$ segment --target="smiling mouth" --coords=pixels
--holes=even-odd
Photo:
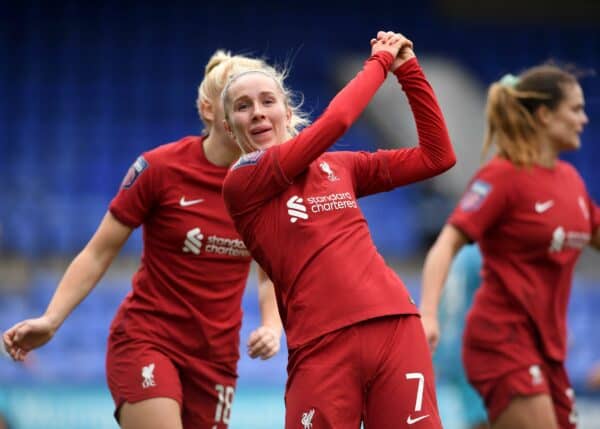
[[[272,128],[266,128],[262,129],[259,129],[251,131],[251,134],[255,136],[260,135],[262,135],[272,130],[270,129]]]

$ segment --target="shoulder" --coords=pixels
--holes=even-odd
[[[198,154],[202,154],[202,147],[201,143],[204,137],[194,136],[189,136],[176,141],[164,144],[156,147],[142,154],[138,160],[142,159],[148,169],[152,171],[152,175],[161,174],[168,174],[180,170],[180,166],[197,162],[201,158]]]
[[[507,190],[511,181],[509,173],[514,173],[516,167],[511,163],[501,158],[494,158],[481,167],[475,174],[470,181],[464,194],[459,203],[459,205],[463,211],[477,211],[490,196],[495,200],[499,198],[502,199],[507,195]]]
[[[157,166],[163,165],[179,161],[188,156],[193,147],[199,146],[203,138],[198,136],[188,136],[179,140],[158,146],[144,153],[143,155],[146,160]]]
[[[242,156],[233,164],[230,170],[233,171],[245,167],[251,166],[257,164],[262,157],[264,156],[265,152],[264,150],[259,150],[254,152],[249,153]]]
[[[583,179],[578,171],[572,164],[568,162],[563,160],[559,160],[556,167],[560,174],[563,174],[574,178],[579,181],[583,182]]]
[[[189,160],[189,147],[201,141],[202,137],[186,137],[177,141],[158,146],[141,154],[133,163],[130,167],[122,183],[122,188],[129,188],[144,172],[149,171],[144,176],[156,178],[162,176],[164,172],[169,171],[170,166],[182,164]]]
[[[488,183],[497,188],[504,188],[511,187],[516,183],[525,179],[531,169],[519,166],[510,161],[500,157],[495,157],[483,165],[474,175],[473,180],[480,180]]]
[[[508,178],[514,176],[517,167],[509,161],[497,157],[487,162],[487,163],[480,167],[471,180],[469,188],[479,188],[479,191],[489,188],[501,186],[509,181]]]
[[[479,174],[487,176],[498,177],[504,176],[509,174],[513,174],[518,171],[518,167],[510,161],[500,157],[494,157],[480,168],[477,174]]]

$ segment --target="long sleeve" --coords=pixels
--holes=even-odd
[[[328,107],[315,123],[305,129],[295,138],[273,149],[278,152],[279,164],[284,176],[290,181],[307,168],[309,164],[325,151],[345,133],[361,114],[384,81],[393,59],[392,55],[387,52],[378,52],[367,60],[362,70],[333,98]]]
[[[444,118],[432,88],[415,58],[405,63],[394,72],[407,96],[416,124],[419,146],[412,148],[388,151],[388,160],[392,182],[394,186],[398,186],[426,179],[441,173],[455,165],[456,159]]]

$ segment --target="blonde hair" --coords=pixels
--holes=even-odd
[[[199,115],[205,127],[204,133],[207,134],[213,126],[212,121],[203,116],[201,107],[203,103],[212,104],[220,101],[221,92],[228,81],[230,77],[245,70],[267,70],[274,69],[261,59],[240,55],[232,55],[229,51],[221,50],[217,50],[210,58],[205,68],[204,78],[198,88],[198,94],[196,104]]]
[[[575,76],[553,65],[543,65],[529,69],[517,77],[508,74],[501,80],[492,84],[489,89],[486,110],[487,123],[482,153],[484,159],[491,146],[495,145],[499,155],[518,165],[529,166],[537,161],[541,150],[541,141],[538,133],[540,125],[534,115],[538,108],[544,106],[553,111],[564,98],[564,85],[577,83]]]
[[[291,116],[288,131],[292,137],[297,135],[301,129],[308,125],[310,121],[307,114],[301,110],[303,99],[302,95],[294,93],[291,89],[286,86],[285,81],[288,75],[288,69],[278,70],[270,66],[269,68],[243,70],[231,76],[225,85],[221,94],[221,99],[225,114],[225,119],[229,121],[228,109],[230,108],[231,101],[229,97],[229,89],[232,83],[239,78],[244,75],[252,73],[259,73],[267,76],[274,80],[283,95],[285,104],[291,111]]]

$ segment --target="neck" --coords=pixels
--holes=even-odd
[[[204,153],[208,161],[215,165],[224,167],[229,166],[238,159],[241,153],[240,149],[225,136],[220,136],[216,133],[210,133],[203,141],[203,147]]]
[[[546,139],[541,143],[540,154],[538,161],[538,164],[544,167],[550,167],[548,168],[554,167],[558,157],[558,153],[547,139]]]

